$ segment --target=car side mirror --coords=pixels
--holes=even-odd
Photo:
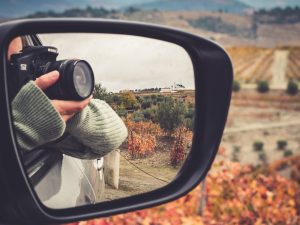
[[[33,20],[18,20],[0,24],[0,52],[2,60],[0,67],[3,75],[0,79],[1,122],[0,181],[2,186],[0,207],[3,213],[1,222],[32,224],[34,216],[34,223],[63,223],[127,212],[157,205],[179,198],[195,187],[206,175],[217,153],[226,121],[231,96],[233,73],[231,62],[226,52],[217,44],[204,38],[175,29],[147,24],[106,20],[74,19],[37,19]],[[121,177],[133,182],[133,170],[139,170],[162,183],[148,185],[141,175],[140,183],[144,186],[141,190],[118,195],[114,190],[109,198],[103,182],[124,191],[125,187],[118,183]],[[51,108],[52,101],[87,101],[92,93],[94,98],[87,104],[79,106],[76,113]],[[59,71],[59,80],[56,87],[46,88],[36,82],[43,75],[55,70]],[[17,51],[11,52],[11,42],[21,37],[22,47]],[[36,113],[44,106],[48,102],[48,107],[44,114]],[[189,135],[189,142],[183,143],[183,135]],[[167,162],[159,159],[176,155]],[[163,168],[173,169],[169,176]],[[182,152],[171,153],[181,146]],[[124,163],[130,164],[130,169],[124,169]],[[91,129],[84,126],[89,122],[93,125]],[[146,159],[149,155],[153,156],[152,161]],[[104,111],[96,109],[102,106]],[[159,171],[155,174],[148,171]],[[94,185],[99,192],[95,193]]]

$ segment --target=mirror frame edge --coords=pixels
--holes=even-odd
[[[227,54],[223,48],[213,42],[195,35],[171,28],[149,24],[97,19],[35,19],[33,20],[17,20],[0,24],[0,52],[2,59],[0,69],[4,75],[0,79],[1,90],[0,98],[1,104],[6,106],[0,109],[0,115],[1,121],[5,121],[0,128],[1,139],[0,143],[4,151],[0,151],[0,182],[3,186],[6,196],[1,196],[5,193],[0,193],[0,198],[4,198],[5,208],[9,217],[14,216],[17,221],[29,221],[34,217],[41,222],[62,223],[117,214],[145,208],[168,202],[184,195],[197,185],[206,175],[212,163],[217,152],[225,125],[231,97],[231,88],[233,77],[232,64]],[[13,37],[28,33],[62,33],[64,32],[106,33],[134,35],[171,42],[184,48],[190,56],[194,67],[195,83],[195,100],[196,112],[195,129],[191,153],[176,177],[171,183],[159,189],[143,194],[97,204],[59,210],[50,209],[41,204],[36,195],[31,189],[16,147],[10,113],[10,104],[7,97],[6,74],[5,62],[8,43]],[[9,221],[13,218],[2,218]]]

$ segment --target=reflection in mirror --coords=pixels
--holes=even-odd
[[[122,198],[148,192],[164,186],[172,181],[182,166],[191,147],[192,134],[195,108],[194,101],[194,74],[191,59],[183,48],[175,44],[149,38],[125,35],[107,34],[73,34],[54,34],[28,35],[14,39],[9,46],[8,57],[9,61],[8,80],[16,136],[25,168],[38,197],[45,206],[52,208],[65,208]]]

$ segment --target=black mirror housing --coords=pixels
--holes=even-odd
[[[0,132],[1,136],[0,143],[2,147],[0,154],[0,183],[1,187],[0,198],[0,204],[1,212],[0,221],[6,223],[25,223],[29,224],[62,223],[117,214],[145,208],[168,202],[184,195],[201,182],[208,172],[217,153],[225,125],[231,98],[233,71],[231,61],[224,49],[215,43],[201,37],[170,28],[146,24],[108,20],[80,19],[37,19],[33,20],[17,20],[0,24],[0,54],[1,58],[0,69],[2,75],[0,79],[0,98],[1,104],[0,113],[1,121]],[[143,194],[107,202],[73,208],[56,210],[45,207],[38,199],[30,184],[23,167],[17,147],[16,140],[12,123],[10,103],[8,93],[6,68],[7,62],[7,48],[9,43],[14,37],[26,34],[45,33],[65,33],[63,32],[107,33],[132,35],[153,38],[176,44],[184,48],[191,58],[194,70],[195,86],[195,104],[196,108],[194,134],[191,152],[176,178],[168,185],[156,190]]]

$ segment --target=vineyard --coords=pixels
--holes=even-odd
[[[283,73],[283,80],[286,84],[288,80],[292,79],[300,81],[300,48],[296,47],[270,48],[248,47],[234,47],[232,48],[228,48],[227,50],[233,62],[234,73],[235,75],[235,79],[244,83],[248,84],[255,83],[261,80],[266,80],[272,83],[276,82],[276,77],[282,75],[277,73]],[[280,52],[282,55],[281,57]]]
[[[254,83],[260,80],[272,80],[272,74],[271,67],[273,60],[274,49],[254,48],[232,48],[227,50],[233,62],[235,78],[236,79],[246,83]]]
[[[125,214],[118,215],[107,218],[98,219],[69,224],[70,225],[151,225],[162,225],[166,224],[175,225],[205,225],[241,224],[249,225],[253,224],[258,225],[272,224],[283,225],[298,225],[300,222],[299,214],[300,204],[299,199],[300,193],[299,185],[295,181],[286,179],[275,173],[267,174],[262,172],[251,166],[245,166],[235,163],[220,161],[213,166],[215,172],[211,173],[206,179],[206,186],[203,190],[200,186],[193,191],[181,198],[170,203],[152,208]],[[202,207],[202,201],[206,201],[206,206]]]
[[[290,53],[288,59],[289,59],[288,63],[287,76],[288,79],[298,79],[296,80],[300,81],[300,48],[294,48],[290,50]]]
[[[123,120],[128,130],[128,136],[124,143],[119,147],[120,157],[120,167],[119,186],[118,190],[114,189],[107,184],[103,201],[111,200],[142,193],[156,189],[169,183],[177,174],[184,162],[190,149],[192,140],[195,108],[194,103],[194,91],[186,93],[183,92],[163,94],[154,89],[137,92],[127,91],[119,93],[112,93],[107,91],[101,84],[97,84],[94,93],[94,97],[107,101]]]
[[[158,224],[181,224],[247,224],[263,225],[268,224],[284,224],[295,225],[300,224],[300,204],[299,200],[300,166],[299,162],[300,148],[300,122],[299,118],[300,104],[300,93],[290,94],[285,91],[289,80],[300,82],[300,48],[292,47],[285,47],[272,49],[268,48],[241,47],[227,49],[234,65],[235,79],[241,83],[241,90],[234,92],[226,128],[220,148],[219,153],[209,174],[202,185],[184,197],[174,202],[146,210],[119,215],[108,218],[80,222],[79,225],[98,224],[108,225],[115,224]],[[120,185],[119,190],[106,189],[107,201],[146,192],[163,186],[172,180],[182,166],[191,146],[195,107],[194,102],[194,92],[184,91],[173,93],[146,92],[140,93],[129,92],[118,94],[108,93],[104,90],[93,95],[107,101],[123,119],[128,129],[129,134],[127,139],[120,149],[121,154]],[[259,92],[256,88],[256,83],[263,80],[270,82],[270,90],[264,93]]]

